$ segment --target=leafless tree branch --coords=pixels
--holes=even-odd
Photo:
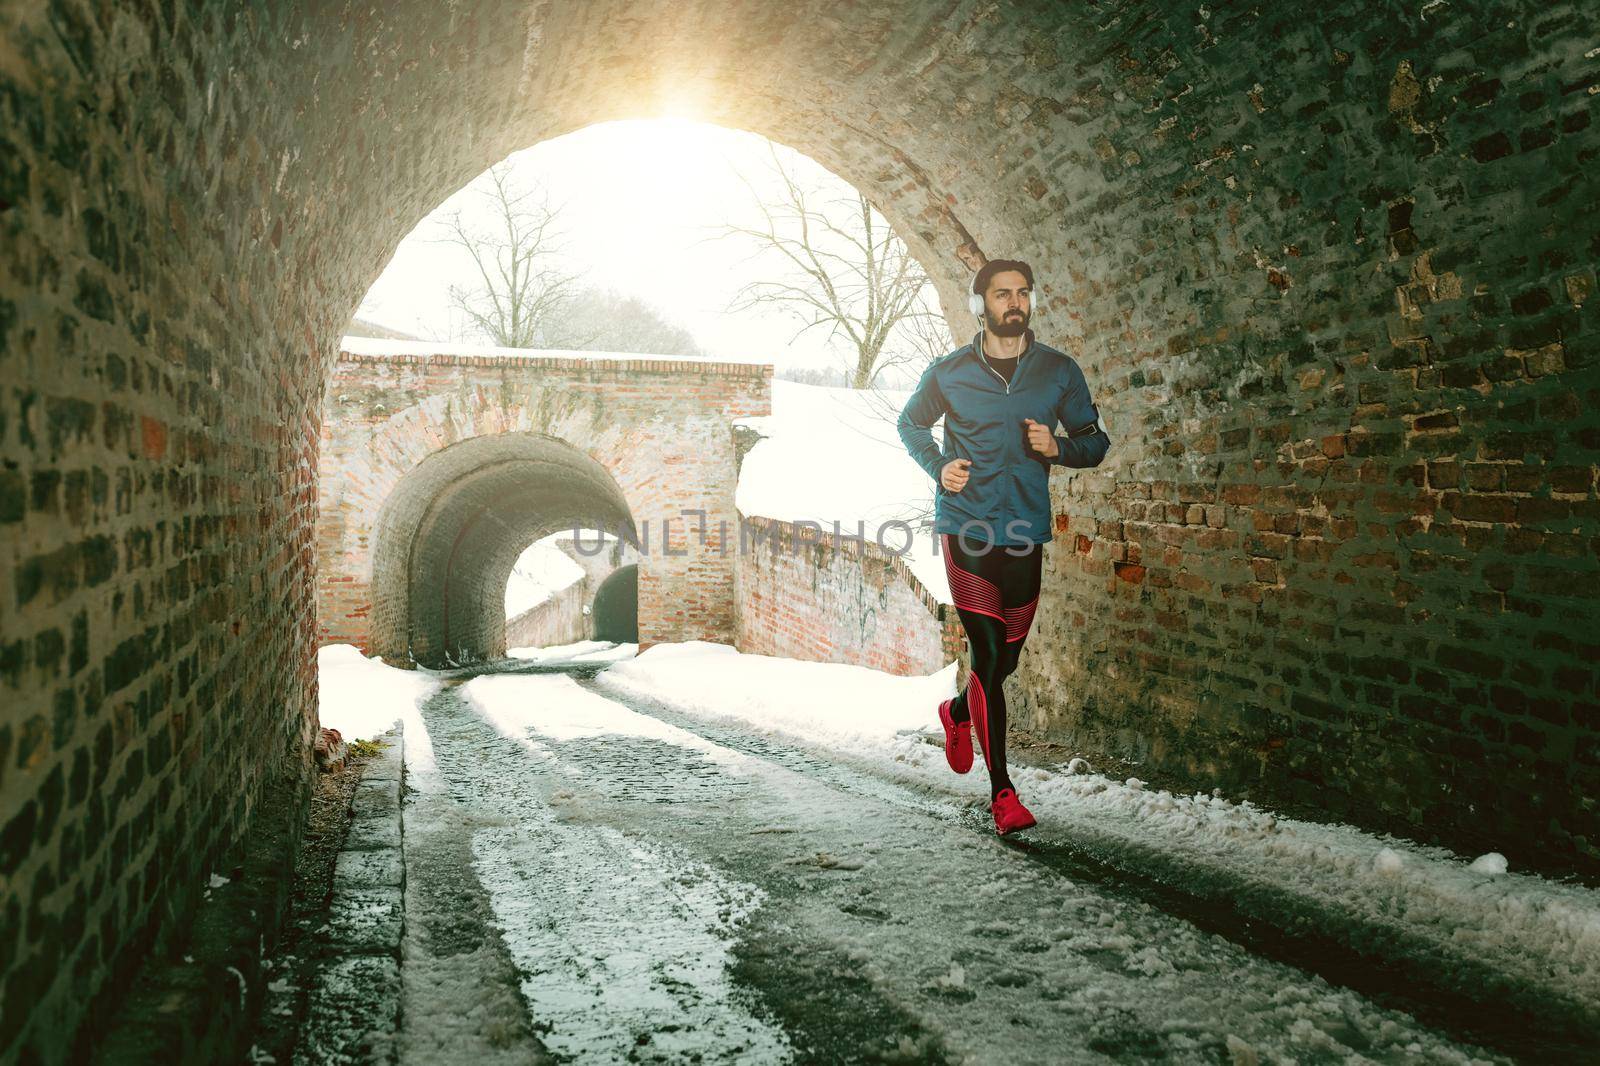
[[[491,168],[479,195],[487,201],[492,222],[475,226],[459,210],[441,220],[442,235],[436,242],[464,248],[474,265],[478,285],[450,288],[450,305],[466,322],[466,332],[504,347],[528,348],[542,345],[553,317],[574,297],[578,276],[559,265],[560,239],[556,226],[558,214],[540,190],[517,183],[510,164],[503,162]]]
[[[863,195],[826,200],[809,188],[772,146],[769,161],[781,193],[774,201],[760,196],[748,175],[739,174],[757,207],[761,220],[753,225],[720,226],[717,235],[753,247],[752,255],[775,253],[787,265],[787,276],[761,278],[742,287],[730,303],[730,310],[781,309],[803,323],[796,337],[816,328],[824,329],[829,340],[842,339],[848,351],[848,378],[853,388],[870,388],[884,369],[913,364],[920,347],[913,344],[910,351],[897,350],[893,344],[905,325],[919,318],[933,318],[928,277],[903,243]]]

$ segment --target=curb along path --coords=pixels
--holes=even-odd
[[[403,928],[404,857],[401,794],[404,772],[402,728],[398,726],[379,740],[383,750],[369,762],[352,798],[352,821],[336,866],[326,934],[326,956],[315,970],[304,1026],[294,1059],[297,1064],[391,1061],[400,1007],[399,953]]]

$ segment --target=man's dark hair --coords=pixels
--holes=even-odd
[[[1034,280],[1032,268],[1028,263],[1019,260],[1003,259],[989,260],[977,273],[972,284],[972,292],[981,296],[985,294],[988,284],[995,274],[1005,271],[1017,271],[1023,275],[1029,288],[1033,288]]]

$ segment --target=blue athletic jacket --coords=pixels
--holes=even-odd
[[[935,480],[935,533],[957,534],[998,545],[1048,542],[1052,537],[1048,479],[1051,464],[1082,468],[1098,466],[1111,446],[1083,373],[1073,357],[1036,341],[1030,331],[1010,384],[981,357],[981,333],[970,343],[930,364],[898,418],[898,432],[910,454]],[[1047,460],[1027,444],[1025,417],[1054,428],[1058,422],[1069,432],[1055,437],[1059,455]],[[939,483],[942,467],[955,458],[970,458],[969,481],[960,493],[949,492]],[[943,449],[935,443],[929,428],[944,417]]]

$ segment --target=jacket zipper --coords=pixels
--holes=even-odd
[[[980,355],[986,367],[997,379],[1002,381],[1006,394],[1009,395],[1009,382],[992,367],[987,360],[986,356]]]
[[[979,347],[979,352],[980,360],[985,366],[997,379],[1001,381],[1007,395],[1009,395],[1009,389],[1010,383],[992,367],[982,349],[981,335],[980,334]],[[1019,353],[1017,370],[1013,370],[1013,377],[1020,368],[1020,353]]]
[[[979,353],[980,359],[991,374],[1001,381],[1007,396],[1009,396],[1010,384],[989,362],[980,347]],[[1013,378],[1020,370],[1020,354],[1017,364],[1013,371]],[[1009,438],[1006,453],[1009,461],[1010,455]],[[1009,521],[1006,526],[1009,527]]]

